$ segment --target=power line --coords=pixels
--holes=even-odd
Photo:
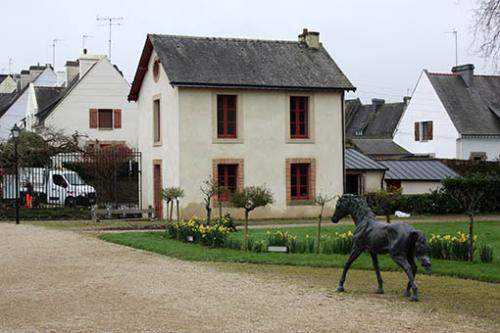
[[[98,15],[97,20],[98,22],[103,21],[107,22],[107,23],[100,26],[108,26],[109,28],[109,37],[108,41],[109,45],[109,55],[108,55],[110,62],[111,60],[112,38],[112,26],[117,25],[115,26],[119,26],[122,24],[121,23],[116,21],[120,21],[124,19],[123,17],[104,17],[100,18]]]

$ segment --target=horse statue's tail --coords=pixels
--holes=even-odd
[[[428,248],[425,236],[424,235],[421,231],[416,230],[412,232],[413,236],[415,250],[415,254],[428,274],[432,273],[431,263],[430,259],[428,255]]]

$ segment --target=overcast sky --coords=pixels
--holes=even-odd
[[[122,69],[126,78],[132,80],[147,33],[294,40],[304,27],[320,32],[320,39],[331,55],[358,90],[357,96],[368,102],[373,96],[392,101],[398,100],[413,89],[423,68],[435,71],[449,72],[455,61],[455,49],[453,36],[446,31],[458,30],[458,51],[459,63],[474,63],[478,72],[490,72],[483,60],[475,56],[472,41],[473,10],[476,5],[476,0],[323,0],[256,0],[248,1],[226,0],[202,0],[160,1],[146,0],[134,1],[82,0],[78,1],[58,0],[0,0],[3,28],[0,32],[0,71],[8,72],[9,58],[13,58],[12,72],[18,72],[31,64],[52,62],[52,40],[56,38],[63,39],[56,47],[56,69],[61,71],[66,60],[74,60],[81,54],[83,34],[92,36],[85,42],[90,54],[108,54],[108,28],[98,24],[95,17],[123,17],[122,25],[113,27],[112,61]]]

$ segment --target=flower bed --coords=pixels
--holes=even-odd
[[[433,233],[429,241],[429,253],[431,257],[438,259],[468,261],[468,254],[469,236],[462,232],[457,232],[457,234],[453,236],[449,234],[441,235]],[[477,241],[477,236],[474,236],[474,241]]]
[[[203,223],[203,221],[196,217],[194,217],[189,220],[172,223],[167,225],[167,235],[171,238],[186,242],[200,243],[207,246],[214,247],[222,247],[225,243],[227,239],[227,235],[231,232],[231,228],[227,226],[229,223],[225,217],[215,220],[215,224],[209,226]]]

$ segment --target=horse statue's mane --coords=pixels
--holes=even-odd
[[[366,220],[366,218],[371,218],[376,219],[376,216],[366,201],[366,200],[359,196],[355,195],[349,195],[348,197],[350,202],[352,203],[353,212],[352,213],[353,218],[358,217],[364,216]]]

